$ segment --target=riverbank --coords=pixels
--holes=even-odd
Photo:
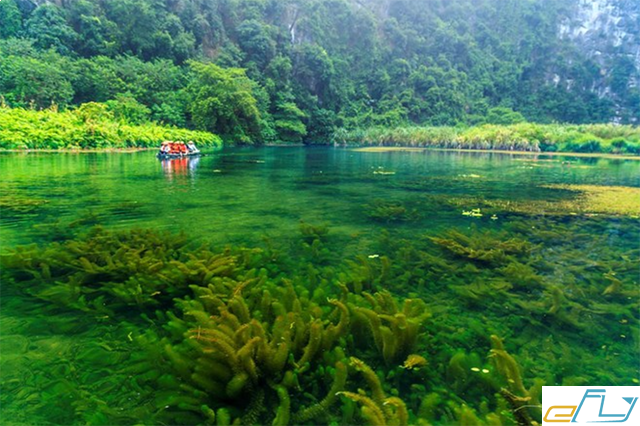
[[[157,147],[141,147],[137,148],[100,148],[102,149],[90,148],[85,149],[79,148],[43,149],[30,149],[26,148],[20,149],[0,149],[0,153],[22,153],[26,154],[47,153],[109,153],[134,153],[153,150],[157,150]]]
[[[222,146],[222,140],[216,135],[206,132],[174,128],[151,122],[133,124],[120,120],[116,120],[104,104],[88,103],[77,109],[59,112],[55,109],[40,110],[0,107],[0,149],[24,151],[25,150],[47,150],[55,152],[62,150],[73,152],[92,150],[96,151],[113,150],[134,150],[151,147],[156,148],[163,140],[191,140],[201,147]]]
[[[640,128],[633,126],[622,126],[610,124],[571,125],[553,124],[519,123],[508,125],[485,125],[465,128],[451,127],[422,127],[376,128],[350,130],[342,129],[335,132],[333,138],[334,144],[348,146],[359,146],[433,148],[443,149],[516,152],[600,154],[629,155],[640,155]]]
[[[500,150],[472,149],[433,148],[401,147],[371,147],[353,148],[353,151],[360,152],[376,153],[395,152],[417,152],[436,151],[449,152],[472,153],[484,153],[512,155],[535,156],[548,157],[546,156],[557,157],[599,158],[629,160],[640,160],[640,155],[609,154],[605,153],[587,153],[565,152],[542,152],[522,151]]]

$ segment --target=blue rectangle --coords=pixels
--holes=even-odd
[[[571,419],[571,423],[640,423],[640,390],[636,389],[570,389],[578,402],[578,408]]]

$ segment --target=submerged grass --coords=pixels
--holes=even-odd
[[[87,174],[66,166],[40,180],[25,170],[5,187],[8,224],[28,214],[33,220],[15,222],[3,235],[20,232],[24,241],[40,242],[0,253],[1,304],[0,377],[2,415],[18,424],[393,424],[533,424],[540,421],[541,385],[633,385],[638,383],[637,350],[640,339],[637,219],[614,212],[592,214],[589,204],[606,206],[627,195],[633,208],[634,189],[617,189],[636,183],[635,162],[615,162],[615,177],[591,162],[590,169],[560,166],[549,176],[546,169],[525,169],[508,160],[498,179],[494,161],[483,168],[467,156],[455,156],[456,168],[441,167],[446,154],[440,152],[433,163],[407,155],[400,160],[414,159],[421,168],[407,169],[378,156],[363,155],[364,164],[354,170],[341,163],[315,162],[318,151],[304,151],[305,171],[283,179],[282,154],[258,158],[254,151],[206,166],[190,180],[166,181],[166,192],[151,177],[160,170],[138,162],[133,180],[121,172],[105,182],[118,181],[116,196],[106,203],[100,186],[80,186]],[[589,182],[620,182],[616,187],[563,186],[540,187],[540,182],[575,182],[588,174]],[[189,236],[158,231],[177,228],[173,218],[148,221],[147,216],[177,215],[179,223],[197,223]],[[273,197],[264,182],[265,170],[277,170],[277,188],[291,188]],[[225,216],[233,218],[245,238],[231,241]],[[273,239],[248,238],[268,227]],[[289,208],[292,199],[318,209]],[[85,202],[68,204],[69,198],[89,193]],[[195,189],[194,198],[183,196],[186,184]],[[546,214],[544,203],[555,205],[556,214]],[[127,161],[134,156],[94,156]],[[194,215],[195,199],[207,201]],[[263,203],[257,198],[276,198],[277,204]],[[154,229],[129,229],[134,222]],[[217,167],[229,172],[223,175],[209,173]],[[512,200],[506,205],[486,196]],[[339,149],[332,154],[358,157]]]
[[[580,213],[625,215],[635,217],[640,217],[640,188],[616,186],[584,185],[546,185],[547,188],[568,190],[580,194],[572,201],[558,203],[565,210],[576,210]]]
[[[596,185],[574,185],[560,184],[558,185],[542,185],[541,188],[566,191],[567,196],[553,200],[538,200],[534,199],[524,200],[510,200],[469,197],[449,198],[446,202],[461,209],[471,205],[481,207],[487,214],[508,213],[514,213],[528,215],[551,216],[617,216],[637,219],[640,215],[640,188],[632,187]]]
[[[638,278],[633,263],[633,224],[629,221],[617,222],[618,234],[608,236],[606,220],[573,218],[559,221],[529,215],[511,220],[501,231],[471,226],[406,239],[400,230],[383,231],[372,247],[377,255],[344,260],[340,255],[342,242],[325,227],[302,223],[299,237],[279,246],[269,241],[263,248],[190,246],[185,237],[147,230],[109,231],[100,228],[49,244],[22,247],[2,255],[4,332],[17,336],[8,343],[3,337],[2,387],[21,391],[2,394],[4,409],[29,423],[45,417],[64,424],[378,424],[534,424],[540,420],[541,385],[631,385],[637,376],[638,314]],[[45,320],[52,339],[38,343],[49,356],[38,357],[31,334]],[[397,206],[376,205],[368,220],[395,219]],[[589,260],[585,260],[585,244],[589,244]],[[30,358],[29,369],[19,360]]]

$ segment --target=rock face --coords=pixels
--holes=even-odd
[[[600,77],[592,89],[598,96],[610,99],[617,104],[622,100],[629,98],[628,94],[630,90],[640,87],[640,0],[575,0],[574,6],[568,9],[568,14],[561,20],[558,31],[558,36],[572,44],[580,54],[592,60],[600,69]],[[631,117],[631,121],[639,123],[640,117]],[[555,75],[556,83],[560,76]],[[628,105],[633,109],[634,105]]]
[[[571,40],[583,53],[596,60],[599,64],[604,65],[611,56],[622,55],[632,59],[637,69],[640,69],[640,1],[636,0],[578,0],[574,10],[560,23],[559,36]]]

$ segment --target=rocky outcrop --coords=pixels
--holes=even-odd
[[[575,9],[560,23],[559,35],[572,41],[587,55],[596,59],[603,59],[611,55],[626,55],[633,59],[636,68],[640,68],[640,3],[636,0],[579,0]]]

